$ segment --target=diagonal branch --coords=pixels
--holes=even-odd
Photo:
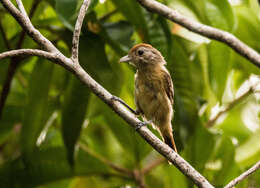
[[[85,85],[90,88],[90,90],[102,100],[111,108],[123,119],[130,125],[134,128],[138,127],[141,122],[135,115],[130,112],[120,103],[114,100],[112,95],[105,89],[94,80],[90,75],[86,73],[84,69],[78,64],[75,65],[71,59],[66,57],[61,53],[60,53],[56,47],[37,30],[32,26],[31,22],[28,22],[21,13],[21,12],[17,10],[9,0],[2,0],[1,2],[4,6],[15,18],[20,24],[23,28],[39,45],[45,49],[50,52],[54,52],[57,59],[52,62],[58,63],[66,69],[74,74]],[[198,187],[213,188],[213,186],[198,172],[187,162],[180,156],[172,150],[169,146],[164,143],[157,137],[146,127],[142,127],[136,131],[151,145],[151,146],[165,157],[169,161],[173,164],[185,175],[195,183]]]
[[[98,159],[104,163],[109,166],[116,171],[117,171],[124,174],[125,175],[129,177],[133,177],[133,174],[131,170],[124,168],[115,164],[103,157],[99,155],[87,147],[85,144],[81,143],[79,145],[81,149],[82,149],[86,152]]]
[[[142,171],[143,174],[147,174],[148,173],[155,168],[165,162],[166,162],[165,158],[161,157],[153,161],[143,168]]]
[[[7,38],[6,33],[2,25],[1,20],[0,18],[0,31],[4,42],[7,49],[10,50],[11,48],[11,46]]]
[[[6,76],[3,87],[1,92],[0,101],[0,120],[2,115],[4,106],[6,102],[10,89],[11,83],[18,67],[19,67],[20,62],[24,59],[15,58],[11,58],[11,61],[8,67],[7,75]],[[25,30],[22,30],[18,42],[17,41],[16,49],[20,49],[21,48],[25,38],[26,33]],[[29,18],[32,18],[36,10],[36,9],[40,2],[40,0],[34,0],[31,7],[29,15]],[[10,49],[11,51],[11,46],[8,41],[6,36],[4,35],[4,31],[2,31],[4,40],[9,51]],[[23,6],[21,2],[19,0],[18,3],[20,3],[20,9],[24,9]],[[24,11],[25,16],[26,14],[25,9]],[[2,29],[1,28],[1,24],[0,27],[1,31]]]
[[[225,188],[231,188],[238,184],[240,182],[245,179],[253,173],[257,171],[260,167],[260,161],[259,161],[249,169],[233,180],[224,187]]]
[[[250,47],[245,44],[233,35],[231,33],[205,25],[190,19],[182,15],[178,12],[175,10],[173,10],[165,5],[161,3],[154,0],[137,0],[142,6],[150,11],[157,13],[163,16],[172,21],[177,23],[182,26],[191,31],[215,40],[225,43],[242,56],[243,56],[248,59],[248,60],[259,68],[260,68],[260,54]]]
[[[84,0],[84,1],[80,9],[80,11],[76,22],[74,31],[73,35],[72,46],[72,57],[71,57],[73,61],[78,63],[78,53],[79,43],[79,39],[81,31],[82,24],[86,13],[90,3],[90,0]]]
[[[25,17],[10,1],[11,0],[1,0],[1,2],[3,5],[12,15],[23,28],[32,39],[42,47],[48,51],[52,52],[56,52],[59,50],[47,39],[35,28],[34,27],[30,21],[30,20]]]
[[[27,20],[31,20],[30,19],[27,14],[25,9],[21,0],[16,0],[16,2],[18,6],[19,9],[23,15]]]
[[[221,116],[226,113],[232,109],[238,104],[245,99],[251,94],[253,93],[253,88],[249,88],[248,91],[247,91],[237,98],[231,102],[222,110],[217,113],[213,118],[209,119],[207,123],[206,122],[206,127],[212,127]]]

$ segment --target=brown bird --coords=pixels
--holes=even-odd
[[[141,114],[144,119],[149,123],[152,122],[152,124],[160,133],[165,143],[177,152],[177,149],[174,140],[172,130],[171,121],[173,117],[173,111],[172,106],[174,102],[174,94],[173,85],[171,77],[169,73],[165,67],[166,62],[160,52],[148,44],[142,43],[136,45],[130,50],[128,54],[120,59],[120,62],[130,62],[137,70],[135,76],[135,102],[137,107],[136,111],[130,110],[137,115]],[[141,124],[138,128],[142,126]],[[129,106],[126,107],[130,108]]]

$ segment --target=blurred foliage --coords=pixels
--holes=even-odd
[[[259,93],[253,94],[238,103],[224,115],[219,118],[211,128],[206,127],[207,122],[222,107],[227,105],[248,88],[251,82],[259,82],[259,69],[224,44],[204,38],[145,10],[135,0],[93,0],[84,21],[80,43],[80,63],[87,72],[104,87],[127,102],[130,106],[134,107],[134,68],[125,64],[118,64],[118,60],[135,44],[141,42],[149,43],[162,52],[165,58],[174,83],[175,96],[173,128],[180,154],[216,187],[222,187],[260,159]],[[0,187],[29,187],[50,188],[67,187],[72,188],[95,187],[121,187],[128,186],[134,187],[139,184],[130,176],[111,167],[111,163],[129,171],[145,169],[160,157],[140,136],[87,88],[64,69],[43,59],[32,57],[22,61],[15,75],[0,121]],[[189,17],[200,22],[232,33],[256,50],[260,51],[259,40],[260,36],[259,19],[260,8],[257,0],[164,0],[163,3]],[[32,23],[66,55],[70,55],[72,33],[79,9],[82,1],[68,0],[47,0],[39,2]],[[192,183],[176,167],[162,163],[143,176],[147,187],[193,187]],[[9,45],[13,48],[21,36],[21,28],[2,6],[0,6],[0,22],[5,32]],[[236,186],[240,188],[253,187],[260,187],[260,174],[259,171]],[[5,83],[9,60],[4,60],[0,67],[0,91]],[[27,36],[23,44],[23,48],[35,48],[36,44]],[[1,34],[0,41],[0,53],[8,50]],[[28,13],[34,0],[23,0]],[[151,130],[158,136],[158,132]]]

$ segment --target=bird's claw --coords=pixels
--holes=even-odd
[[[123,105],[133,113],[133,114],[138,115],[139,115],[139,112],[138,112],[134,110],[127,104],[121,99],[119,97],[112,95],[111,100],[116,101],[117,101]]]
[[[121,102],[120,98],[116,96],[112,95],[111,100],[112,100],[116,101]]]
[[[142,127],[152,123],[152,120],[148,120],[150,121],[139,122],[135,128],[136,131]]]

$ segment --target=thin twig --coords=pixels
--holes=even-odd
[[[249,169],[233,180],[224,187],[225,188],[231,188],[238,184],[238,183],[242,181],[253,173],[257,171],[260,167],[260,161],[259,161]]]
[[[108,19],[113,15],[118,12],[118,9],[116,9],[112,10],[111,12],[109,12],[98,19],[100,22],[103,22]]]
[[[11,46],[8,40],[4,29],[1,22],[1,18],[0,21],[0,31],[4,42],[7,49],[10,50],[11,48]]]
[[[103,157],[98,154],[90,149],[84,144],[80,143],[79,145],[81,149],[82,149],[86,152],[93,156],[94,157],[98,159],[104,163],[109,166],[116,171],[122,173],[127,176],[132,178],[133,176],[133,174],[131,170],[127,169],[117,165]]]
[[[85,71],[79,64],[75,65],[71,59],[66,57],[61,53],[60,53],[56,47],[37,30],[32,26],[31,22],[28,22],[18,10],[13,5],[9,0],[1,0],[1,2],[4,6],[14,17],[20,24],[29,35],[42,47],[48,51],[54,51],[58,60],[52,61],[60,64],[66,69],[74,74],[82,83],[90,88],[92,92],[105,102],[111,108],[122,118],[130,125],[135,128],[142,122],[130,112],[120,103],[114,100],[113,99],[113,95],[110,93],[100,85],[88,74]],[[209,188],[214,188],[208,181],[187,162],[180,156],[172,150],[169,146],[164,143],[157,137],[146,127],[142,127],[136,131],[153,147],[153,148],[166,157],[168,161],[172,162],[182,173],[191,179],[198,187]]]
[[[19,9],[23,15],[26,19],[30,20],[30,19],[27,14],[25,9],[21,0],[16,0],[16,2],[18,6]]]
[[[149,173],[149,172],[158,166],[167,161],[166,160],[166,159],[161,157],[157,159],[150,163],[142,169],[142,173],[145,174]]]
[[[36,56],[48,59],[49,60],[57,62],[58,64],[62,63],[59,61],[59,54],[55,53],[52,53],[41,50],[35,49],[20,49],[16,50],[11,50],[6,52],[0,53],[0,61],[1,59],[18,57],[27,56]]]
[[[253,89],[251,86],[246,92],[231,102],[222,110],[217,113],[213,118],[209,119],[207,123],[206,122],[206,127],[212,127],[221,116],[226,113],[232,109],[238,104],[248,97],[248,96],[252,94],[254,90]]]
[[[23,28],[32,39],[42,47],[48,51],[51,52],[56,52],[59,50],[47,39],[36,29],[34,27],[30,21],[31,20],[26,19],[26,17],[9,1],[11,0],[1,0],[1,2],[3,5],[12,15]]]
[[[142,6],[150,11],[157,13],[178,24],[193,32],[197,33],[201,35],[224,43],[231,47],[231,48],[244,57],[248,59],[248,60],[259,68],[260,68],[260,54],[250,47],[245,44],[233,35],[231,33],[199,23],[180,14],[178,11],[174,10],[159,2],[154,0],[137,0]]]
[[[144,174],[140,171],[136,169],[133,171],[134,177],[134,179],[140,188],[147,188],[147,184],[146,186],[144,179]]]
[[[72,57],[71,57],[73,61],[74,62],[78,63],[78,53],[79,43],[79,39],[81,31],[82,24],[86,13],[90,3],[90,0],[84,0],[80,9],[77,20],[75,25],[74,34],[73,32],[72,49]]]
[[[2,115],[4,107],[5,104],[10,90],[11,83],[18,67],[19,67],[20,62],[24,59],[13,57],[15,58],[11,58],[11,61],[8,67],[7,75],[6,76],[1,93],[0,100],[0,120]],[[20,49],[21,48],[25,38],[26,31],[24,30],[22,30],[18,41],[16,47],[16,49]],[[32,18],[36,10],[36,9],[40,2],[40,0],[34,0],[29,14],[29,18]],[[23,11],[26,17],[27,17],[27,15],[23,6],[21,2],[19,1],[18,0],[19,6],[22,10],[23,8]],[[11,46],[8,46],[9,50],[11,49]],[[7,45],[9,44],[8,40],[7,42],[6,40]],[[29,20],[30,22],[30,19]]]

